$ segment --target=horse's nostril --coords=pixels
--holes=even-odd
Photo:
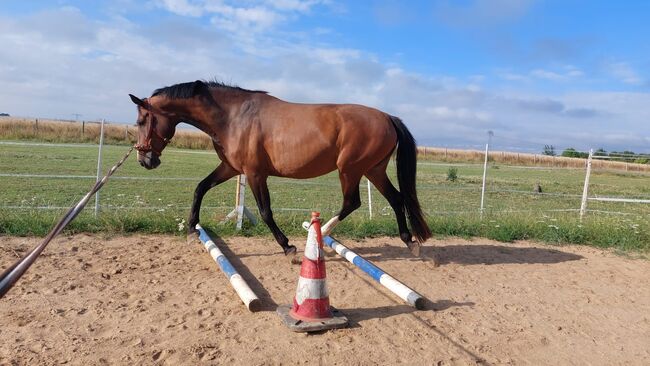
[[[139,161],[140,164],[143,168],[145,165],[143,161]]]

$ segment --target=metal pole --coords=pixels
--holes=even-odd
[[[485,193],[486,181],[487,167],[488,159],[489,147],[493,133],[492,131],[488,131],[488,143],[486,144],[485,151],[484,165],[482,183],[481,197],[480,208],[480,212],[481,218],[482,218],[484,211],[484,201]]]
[[[588,156],[586,173],[581,204],[580,213],[580,220],[582,220],[587,208],[588,194],[590,175],[592,166],[593,150],[594,149],[590,149],[589,156]]]
[[[371,220],[373,216],[372,207],[372,201],[371,188],[371,184],[369,180],[367,180],[367,187],[368,201],[369,213],[369,217]],[[426,147],[425,150],[426,152]]]
[[[97,181],[99,181],[101,177],[102,163],[102,153],[104,133],[104,124],[105,120],[102,118],[101,123],[99,141],[98,161],[97,166]],[[95,207],[94,216],[97,217],[99,209],[99,190],[95,194]]]

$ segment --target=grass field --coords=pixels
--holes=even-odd
[[[492,164],[489,171],[485,214],[482,220],[479,216],[480,192],[482,169],[481,164],[455,164],[459,178],[455,183],[446,180],[449,164],[426,161],[419,164],[418,179],[419,197],[433,231],[438,235],[482,236],[503,241],[534,239],[554,243],[575,243],[644,251],[650,249],[650,207],[646,204],[588,202],[590,211],[582,224],[578,218],[584,175],[583,169],[532,168]],[[93,215],[93,203],[67,228],[68,232],[95,232],[126,233],[139,231],[182,234],[196,184],[219,163],[215,153],[168,148],[163,154],[161,167],[148,172],[132,157],[100,193],[101,212],[96,220]],[[0,233],[15,235],[44,235],[65,209],[80,199],[94,183],[96,171],[97,145],[29,145],[0,141]],[[327,218],[339,210],[341,202],[340,188],[337,175],[332,173],[320,178],[300,181],[281,178],[271,178],[269,184],[275,216],[279,224],[287,233],[302,235],[300,224],[312,210],[318,210]],[[397,233],[394,216],[386,201],[373,188],[372,193],[374,218],[369,219],[365,178],[362,182],[362,207],[337,229],[337,236],[364,237]],[[596,170],[592,174],[590,195],[642,198],[650,198],[650,176],[640,173]],[[234,206],[235,179],[210,191],[203,200],[202,223],[224,236],[234,233],[234,223],[217,224]],[[104,171],[116,162],[127,149],[123,146],[104,146]],[[269,235],[268,229],[262,224],[255,227],[247,225],[242,232],[246,235]],[[257,214],[251,193],[247,191],[246,204]],[[537,182],[542,186],[543,194],[534,194],[533,187]],[[394,178],[394,165],[388,168]]]

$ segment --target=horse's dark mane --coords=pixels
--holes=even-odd
[[[214,89],[218,88],[241,92],[252,93],[267,93],[266,91],[245,89],[238,86],[225,84],[226,83],[215,80],[206,81],[204,80],[198,80],[196,81],[177,84],[156,89],[152,94],[152,97],[159,95],[172,99],[182,99],[191,98],[198,95],[209,94],[209,89]]]

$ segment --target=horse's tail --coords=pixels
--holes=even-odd
[[[398,143],[396,155],[397,171],[397,176],[401,194],[403,198],[406,213],[415,237],[419,242],[423,242],[431,237],[431,232],[425,220],[417,197],[416,188],[417,152],[416,143],[412,135],[404,124],[398,117],[390,116],[390,119],[394,126],[398,137]]]

